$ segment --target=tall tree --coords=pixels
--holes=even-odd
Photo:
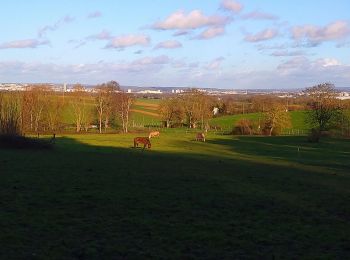
[[[195,89],[192,89],[182,95],[181,99],[181,103],[184,109],[188,124],[189,128],[196,128],[198,123],[201,123],[202,128],[205,126],[208,119],[212,114],[212,104],[210,100],[209,96],[202,92]]]
[[[273,103],[271,104],[270,104],[268,109],[266,113],[265,114],[265,129],[268,133],[271,136],[274,132],[277,133],[281,131],[283,129],[291,127],[291,121],[290,116],[285,106],[279,103]]]
[[[75,84],[73,87],[73,91],[71,95],[71,97],[70,104],[73,112],[74,120],[76,128],[76,132],[80,132],[82,127],[85,120],[86,108],[87,104],[86,103],[85,91],[84,87],[80,84]]]
[[[29,85],[23,95],[23,102],[22,121],[29,124],[30,131],[38,132],[44,128],[45,128],[45,119],[47,122],[47,116],[45,115],[47,106],[47,102],[46,101],[49,95],[52,90],[49,86],[41,85]]]
[[[171,125],[175,122],[180,122],[183,120],[184,116],[184,111],[180,101],[178,97],[168,97],[170,98],[163,99],[160,104],[159,108],[159,112],[162,119],[165,123],[167,128],[171,127]]]
[[[128,128],[130,111],[133,99],[132,96],[124,92],[119,92],[114,95],[114,97],[115,111],[118,118],[121,120],[123,132],[126,133],[128,132]]]
[[[114,95],[119,92],[120,92],[120,86],[118,82],[114,81],[110,81],[106,83],[104,83],[96,87],[97,94],[96,99],[96,108],[98,113],[99,127],[99,132],[102,133],[102,125],[104,125],[105,131],[109,126],[109,122],[112,115],[112,112],[115,110],[113,106],[115,105],[114,101]]]
[[[309,105],[311,109],[307,112],[307,120],[310,125],[315,126],[319,131],[323,131],[328,130],[333,127],[338,119],[341,118],[341,114],[342,110],[338,100],[336,98],[336,91],[334,85],[330,83],[324,83],[306,89],[304,92],[310,99]]]

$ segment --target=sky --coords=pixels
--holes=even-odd
[[[14,0],[1,2],[0,31],[0,82],[37,83],[71,83],[94,84],[114,80],[125,86],[145,86],[214,88],[237,89],[273,89],[303,88],[326,82],[334,83],[336,87],[350,87],[350,0],[297,0],[291,1],[269,0],[264,1],[254,0],[136,0],[123,1],[101,0],[31,0]]]

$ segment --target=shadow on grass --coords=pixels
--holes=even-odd
[[[346,258],[350,254],[348,230],[349,206],[349,180],[337,176],[325,175],[278,166],[217,156],[206,156],[193,154],[163,153],[152,150],[141,150],[128,148],[91,146],[70,138],[58,138],[52,151],[30,151],[0,150],[0,178],[1,188],[0,243],[2,247],[0,259],[21,258],[88,259],[95,258],[258,258],[264,257],[311,258],[323,257],[330,258]],[[266,145],[274,145],[263,140],[261,150]],[[217,139],[210,142],[222,142]],[[229,146],[237,144],[228,142]]]
[[[42,139],[26,137],[22,136],[12,135],[0,135],[0,148],[15,149],[40,149],[38,150],[45,149],[52,149],[53,147],[53,143],[54,139]]]

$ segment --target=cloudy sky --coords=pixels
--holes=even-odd
[[[325,82],[332,82],[338,87],[350,87],[350,0],[297,0],[291,1],[269,0],[131,0],[127,1],[97,0],[60,0],[55,1],[27,0],[1,1],[0,32],[0,82],[60,82],[93,84],[115,80],[124,85],[185,87],[211,87],[237,89],[260,88],[302,88]]]

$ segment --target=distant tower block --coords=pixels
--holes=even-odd
[[[128,88],[127,93],[131,93],[132,91],[133,90],[129,89]]]
[[[67,84],[65,82],[63,85],[63,91],[66,92],[67,92]]]

